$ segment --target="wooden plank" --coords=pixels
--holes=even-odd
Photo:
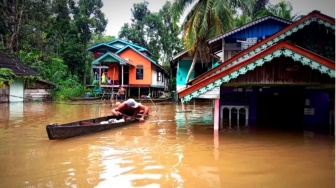
[[[9,102],[9,87],[5,87],[7,88],[5,89],[0,88],[0,100],[1,104],[3,102]]]

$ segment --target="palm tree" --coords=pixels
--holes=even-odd
[[[234,23],[235,27],[239,27],[242,26],[247,23],[252,21],[252,17],[250,15],[244,14],[242,15],[240,15],[234,18]]]
[[[253,2],[250,0],[238,0],[234,1],[222,0],[176,0],[173,4],[172,9],[173,16],[175,20],[179,20],[183,12],[191,6],[191,9],[186,16],[181,25],[182,39],[186,49],[193,56],[193,60],[191,66],[187,75],[186,82],[188,82],[191,74],[195,66],[197,59],[200,58],[201,62],[205,63],[209,62],[211,53],[209,48],[207,44],[207,40],[216,36],[224,32],[233,28],[233,16],[235,12],[234,6],[244,7],[240,5],[244,5],[245,8],[250,6],[245,6],[244,2]],[[235,4],[231,3],[235,1]]]
[[[283,0],[276,4],[275,5],[269,4],[266,9],[263,10],[258,12],[255,18],[259,18],[267,15],[272,14],[279,17],[290,20],[294,21],[300,17],[296,14],[292,15],[293,8],[291,3]]]

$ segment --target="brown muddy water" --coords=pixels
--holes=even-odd
[[[119,188],[136,187],[145,187],[192,188],[196,187],[257,188],[330,188],[335,187],[335,141],[334,136],[318,134],[310,132],[286,129],[273,129],[265,127],[257,129],[251,126],[232,126],[224,125],[224,129],[217,132],[213,131],[213,110],[211,104],[190,104],[185,107],[190,112],[180,113],[180,106],[174,103],[162,105],[149,103],[150,111],[150,117],[146,122],[84,136],[63,140],[49,140],[44,127],[49,123],[63,123],[101,116],[109,114],[111,108],[109,103],[97,104],[85,104],[27,103],[14,103],[12,104],[0,104],[0,182],[0,187],[6,188],[13,187],[53,187],[90,188],[115,187]]]

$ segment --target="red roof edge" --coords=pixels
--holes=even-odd
[[[220,64],[216,67],[201,75],[196,78],[195,79],[188,82],[187,85],[192,85],[202,80],[229,64],[246,54],[250,51],[254,50],[259,47],[265,44],[275,38],[286,32],[291,29],[308,20],[313,17],[316,17],[320,19],[330,23],[335,26],[335,19],[329,16],[320,13],[320,11],[314,10],[299,20],[293,23],[281,30],[267,38],[244,50],[240,52],[228,60]]]
[[[287,42],[283,41],[280,42],[264,50],[259,53],[245,59],[229,68],[209,77],[188,87],[184,89],[179,92],[178,93],[179,98],[181,98],[191,93],[196,90],[201,88],[233,72],[238,70],[243,67],[246,66],[252,62],[257,60],[264,56],[265,55],[273,52],[282,48],[286,48],[299,54],[301,54],[315,61],[319,62],[323,65],[332,69],[335,70],[335,62],[332,61],[309,51],[305,49]]]

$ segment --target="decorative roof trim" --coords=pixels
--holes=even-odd
[[[322,19],[325,17],[328,17],[325,19],[332,19],[332,18],[326,16],[316,11],[314,11],[305,17],[304,17],[298,21],[290,25],[284,29],[254,45],[247,49],[242,51],[230,59],[224,62],[218,66],[199,76],[186,84],[191,85],[196,83],[204,79],[220,72],[234,65],[238,62],[259,52],[280,41],[286,37],[299,30],[304,28],[304,26],[308,25],[313,22],[316,22],[320,24],[330,28],[335,31],[335,27],[334,18],[333,20],[333,24],[328,21]]]
[[[307,65],[315,70],[319,70],[322,74],[326,74],[333,78],[335,77],[335,62],[332,61],[320,56],[309,51],[289,43],[282,41],[281,42],[268,48],[261,51],[256,54],[238,62],[234,65],[223,71],[217,74],[207,78],[203,81],[199,82],[192,86],[183,90],[178,93],[182,103],[186,102],[219,86],[223,83],[229,82],[232,79],[236,78],[241,75],[243,75],[247,72],[255,69],[255,68],[263,65],[267,62],[269,62],[274,58],[280,57],[281,55],[292,58],[295,61],[301,62],[303,65]],[[308,57],[301,54],[309,54]],[[193,88],[199,88],[197,89],[193,91]]]
[[[310,25],[310,23],[317,21],[316,17],[312,17],[312,18],[304,22],[282,34],[274,38],[268,42],[261,46],[256,48],[253,50],[249,52],[232,62],[223,66],[220,70],[215,72],[216,73],[220,72],[229,67],[234,65],[240,61],[248,57],[265,49],[268,47],[273,45],[279,41],[283,40],[285,37],[289,36],[308,25]],[[335,30],[335,27],[331,27],[331,25],[326,22],[322,20],[319,20],[318,23],[322,25],[323,24],[327,27],[329,27]]]

